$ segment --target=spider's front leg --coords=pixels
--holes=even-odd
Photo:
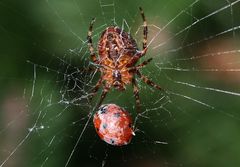
[[[91,102],[92,99],[96,94],[102,84],[102,76],[98,81],[96,85],[94,85],[96,86],[92,88],[90,92],[91,92],[90,95],[89,99]]]
[[[101,94],[100,101],[98,103],[97,107],[98,109],[101,105],[107,94],[110,89],[110,86],[108,85],[104,85],[104,86],[103,90]]]
[[[88,39],[88,44],[90,52],[90,54],[92,61],[96,64],[98,64],[98,60],[94,50],[92,39],[93,25],[95,21],[95,18],[93,18],[90,24],[88,32],[87,41]]]
[[[144,61],[140,64],[135,67],[136,70],[137,68],[137,70],[145,66],[152,61],[152,58],[147,59],[146,61]]]
[[[144,82],[152,87],[153,87],[159,90],[163,90],[160,86],[156,84],[145,76],[140,73],[138,69],[136,72],[136,73]]]
[[[136,82],[135,78],[133,78],[132,81],[133,86],[133,90],[136,102],[136,108],[137,112],[140,112],[140,103],[141,105],[140,100],[139,93],[139,89]]]

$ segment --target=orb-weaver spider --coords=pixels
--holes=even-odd
[[[123,30],[116,26],[112,26],[108,27],[103,31],[100,39],[98,43],[98,57],[95,52],[92,41],[92,35],[94,19],[91,21],[87,37],[90,54],[93,63],[99,66],[99,71],[101,72],[101,76],[94,88],[92,90],[92,98],[96,93],[103,83],[103,89],[98,106],[99,107],[103,101],[111,87],[120,90],[126,90],[125,86],[132,83],[133,87],[134,94],[136,101],[137,110],[139,110],[140,106],[139,89],[136,82],[135,78],[135,74],[141,78],[145,83],[157,89],[162,90],[162,88],[150,80],[145,76],[141,74],[139,70],[153,59],[151,58],[145,61],[138,65],[136,65],[137,61],[146,54],[148,48],[147,43],[148,28],[144,13],[141,7],[139,7],[143,21],[143,36],[144,34],[143,43],[143,49],[141,52],[138,48],[135,40],[131,36],[131,35]]]

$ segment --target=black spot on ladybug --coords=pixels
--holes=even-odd
[[[99,131],[99,128],[96,128],[97,131]]]
[[[131,122],[128,126],[129,126],[130,129],[132,126]]]
[[[121,114],[119,113],[114,113],[114,117],[119,118]]]
[[[107,128],[107,124],[103,124],[103,128],[106,129]]]
[[[111,143],[114,144],[116,142],[112,139],[110,139]]]
[[[106,108],[105,106],[100,109],[100,114],[105,114],[107,111],[107,106]]]

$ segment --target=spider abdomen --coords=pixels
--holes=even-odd
[[[120,57],[125,56],[126,58],[126,54],[130,58],[138,51],[136,41],[131,37],[132,36],[118,27],[111,26],[111,27],[106,28],[105,32],[104,30],[99,41],[98,48],[99,54],[99,58],[102,59],[108,58],[115,62],[116,63],[118,62]]]

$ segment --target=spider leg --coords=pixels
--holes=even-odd
[[[95,18],[93,18],[90,24],[88,32],[87,41],[88,39],[88,44],[90,52],[90,55],[93,62],[97,64],[98,60],[94,50],[92,39],[93,25],[95,21]]]
[[[138,69],[139,69],[145,66],[152,61],[152,58],[147,59],[146,61],[144,61],[140,64],[135,67]]]
[[[142,8],[140,6],[139,9],[140,10],[143,21],[143,27],[144,25],[143,34],[144,35],[143,42],[143,50],[141,51],[137,51],[137,53],[135,54],[127,65],[127,67],[129,67],[136,63],[138,60],[139,59],[145,55],[147,51],[148,47],[147,46],[147,41],[148,29],[146,19]]]
[[[135,78],[132,79],[133,88],[133,92],[135,97],[136,103],[136,108],[137,112],[140,112],[140,100],[139,93],[139,89],[136,82]]]
[[[91,90],[90,98],[88,99],[92,100],[92,99],[96,94],[102,84],[102,78],[100,78],[94,88],[91,89]]]
[[[97,108],[99,108],[107,94],[110,89],[110,87],[105,85],[101,95],[100,100],[98,103]]]
[[[144,37],[143,42],[143,49],[144,51],[147,47],[147,41],[148,29],[146,19],[142,8],[140,7],[139,7],[143,21],[143,27],[144,25],[143,33]]]
[[[136,71],[137,75],[147,84],[159,90],[163,90],[160,86],[156,84],[145,76],[143,75],[138,71]]]
[[[152,58],[151,58],[147,59],[147,60],[142,62],[142,63],[138,65],[133,67],[129,67],[128,70],[131,71],[135,71],[141,68],[142,68],[152,61]]]

